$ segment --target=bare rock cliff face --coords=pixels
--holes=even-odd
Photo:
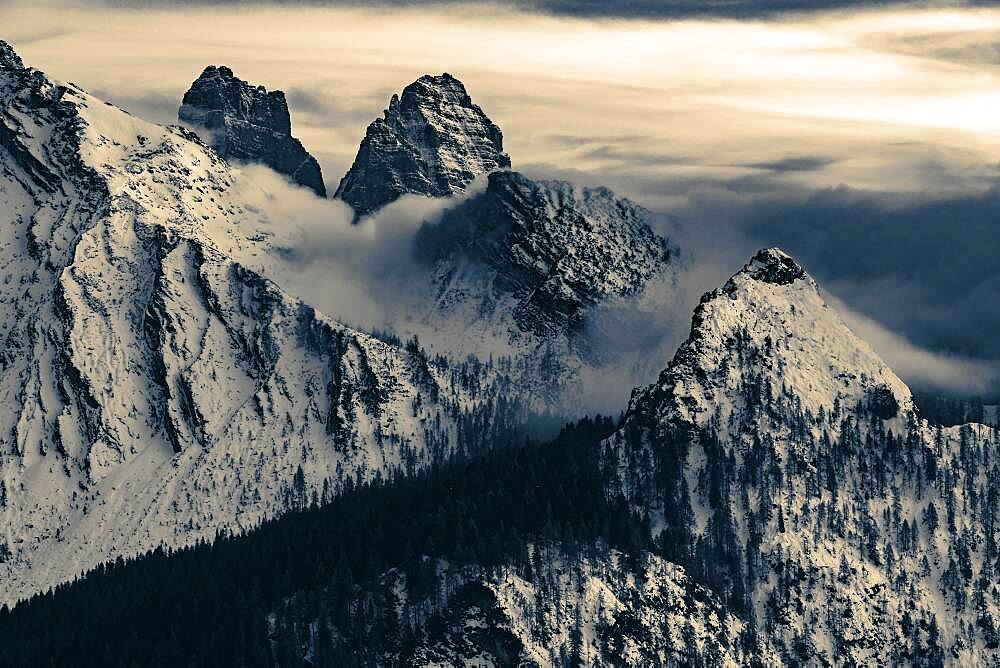
[[[178,115],[180,121],[209,133],[212,145],[223,158],[265,164],[295,182],[314,191],[319,196],[326,197],[326,190],[319,164],[305,149],[300,141],[291,135],[291,121],[286,100],[283,91],[268,91],[262,86],[256,87],[236,77],[229,67],[208,66],[185,94]]]
[[[369,125],[353,165],[341,181],[335,195],[352,206],[359,216],[367,215],[406,194],[446,197],[461,193],[477,177],[511,166],[510,158],[503,151],[501,131],[472,100],[462,82],[446,73],[439,76],[425,75],[405,88],[400,96],[393,96],[383,116]]]
[[[444,308],[475,293],[462,279],[464,263],[472,262],[483,267],[490,276],[479,312],[486,315],[491,305],[513,300],[512,316],[519,330],[541,337],[572,335],[580,329],[589,309],[611,299],[626,298],[639,294],[651,278],[666,271],[677,250],[650,227],[651,214],[640,206],[619,197],[606,188],[579,188],[563,181],[533,181],[514,171],[491,173],[486,190],[445,212],[439,223],[423,226],[417,239],[419,255],[436,267],[440,303]]]

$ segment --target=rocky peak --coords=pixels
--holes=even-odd
[[[764,249],[720,289],[706,295],[696,310],[690,336],[655,383],[634,396],[622,428],[606,441],[603,458],[614,487],[651,516],[666,557],[686,567],[748,620],[764,620],[765,642],[785,658],[799,638],[802,655],[773,665],[825,664],[832,655],[851,665],[944,665],[943,655],[957,665],[995,664],[997,620],[982,611],[979,582],[995,582],[996,524],[973,510],[973,500],[996,495],[997,482],[975,474],[983,465],[977,454],[994,446],[997,432],[976,426],[936,430],[916,419],[909,389],[823,300],[814,280],[779,249]],[[930,631],[914,641],[911,629],[915,619]],[[969,535],[987,537],[978,544],[961,545]],[[950,517],[947,528],[937,518],[942,507]]]
[[[776,248],[767,248],[758,252],[747,266],[746,271],[756,280],[781,285],[789,284],[799,279],[810,280],[804,269],[800,266],[789,256],[780,249]]]
[[[369,125],[354,163],[342,180],[335,195],[350,204],[360,216],[369,214],[406,194],[446,197],[462,192],[476,177],[512,166],[510,159],[503,151],[501,131],[472,100],[462,83],[449,73],[437,76],[425,75],[406,87],[400,96],[394,95],[382,116]]]
[[[463,83],[447,72],[440,75],[423,75],[403,90],[402,97],[408,105],[415,104],[427,107],[456,104],[469,109],[476,108]],[[397,105],[397,113],[399,98],[394,95]],[[390,109],[394,106],[390,103]]]
[[[516,172],[502,171],[489,174],[487,189],[445,212],[439,223],[424,225],[417,237],[418,255],[437,265],[442,285],[455,287],[455,268],[465,259],[486,267],[493,275],[487,302],[499,295],[512,295],[516,303],[512,314],[520,330],[542,336],[575,333],[583,323],[588,308],[609,299],[639,294],[647,281],[667,267],[676,249],[651,229],[651,213],[605,188],[587,188],[560,181],[534,181]]]
[[[20,70],[25,68],[23,62],[11,46],[10,44],[0,39],[0,68],[5,69],[15,69]]]
[[[178,114],[180,121],[210,132],[212,145],[223,158],[262,163],[287,176],[300,185],[310,188],[318,195],[325,196],[326,192],[319,164],[304,148],[300,141],[291,135],[291,121],[285,96],[282,91],[268,91],[262,86],[255,86],[236,77],[230,68],[223,66],[208,66],[185,94]]]
[[[733,275],[722,288],[704,295],[694,314],[691,334],[655,384],[634,396],[630,410],[660,422],[697,429],[718,417],[724,434],[730,425],[753,423],[758,409],[753,396],[789,394],[801,409],[815,415],[836,405],[847,407],[865,405],[888,420],[913,407],[909,389],[863,340],[854,335],[835,311],[826,305],[813,278],[781,249],[771,248],[759,251],[742,270]],[[891,403],[897,410],[885,410]]]

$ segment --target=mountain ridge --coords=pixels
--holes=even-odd
[[[3,236],[0,334],[7,343],[0,386],[0,424],[4,454],[0,459],[0,555],[0,600],[12,601],[72,577],[98,563],[165,544],[176,547],[228,530],[244,530],[293,506],[290,492],[300,480],[306,495],[335,494],[346,479],[386,476],[421,467],[460,448],[474,448],[482,438],[465,430],[470,419],[502,430],[521,410],[503,369],[473,360],[453,365],[429,357],[421,348],[390,345],[324,317],[243,264],[241,260],[263,255],[274,233],[262,235],[254,213],[234,198],[245,178],[187,130],[152,125],[18,63],[7,45],[0,74],[1,199],[12,214]]]

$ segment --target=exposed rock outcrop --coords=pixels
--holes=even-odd
[[[517,328],[542,337],[577,333],[589,308],[610,299],[629,297],[640,293],[648,280],[668,267],[676,250],[650,227],[651,213],[605,188],[586,188],[559,181],[534,181],[516,172],[504,171],[491,174],[485,191],[445,212],[440,222],[423,226],[417,238],[419,256],[436,265],[442,307],[456,300],[481,298],[485,305],[478,311],[485,314],[491,304],[506,296],[515,300],[513,315]],[[476,296],[474,289],[463,287],[459,269],[467,260],[485,268],[491,276],[486,294]]]
[[[268,91],[262,86],[254,86],[236,77],[230,68],[223,66],[208,66],[185,94],[178,115],[180,121],[209,133],[211,145],[223,158],[264,164],[325,198],[326,190],[319,164],[305,149],[300,141],[291,135],[290,115],[284,93],[280,91]]]

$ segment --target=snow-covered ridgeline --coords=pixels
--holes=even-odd
[[[0,234],[0,335],[6,343],[0,384],[0,518],[0,601],[9,601],[65,580],[102,561],[165,544],[176,546],[213,536],[218,530],[246,528],[316,495],[335,493],[339,480],[368,478],[420,466],[457,448],[457,419],[475,409],[488,420],[495,400],[511,390],[503,374],[477,363],[448,366],[434,363],[417,350],[403,350],[333,322],[233,259],[264,256],[272,237],[251,224],[255,217],[232,197],[241,176],[189,132],[146,123],[77,89],[24,67],[5,43],[0,46],[0,194],[6,219]]]

